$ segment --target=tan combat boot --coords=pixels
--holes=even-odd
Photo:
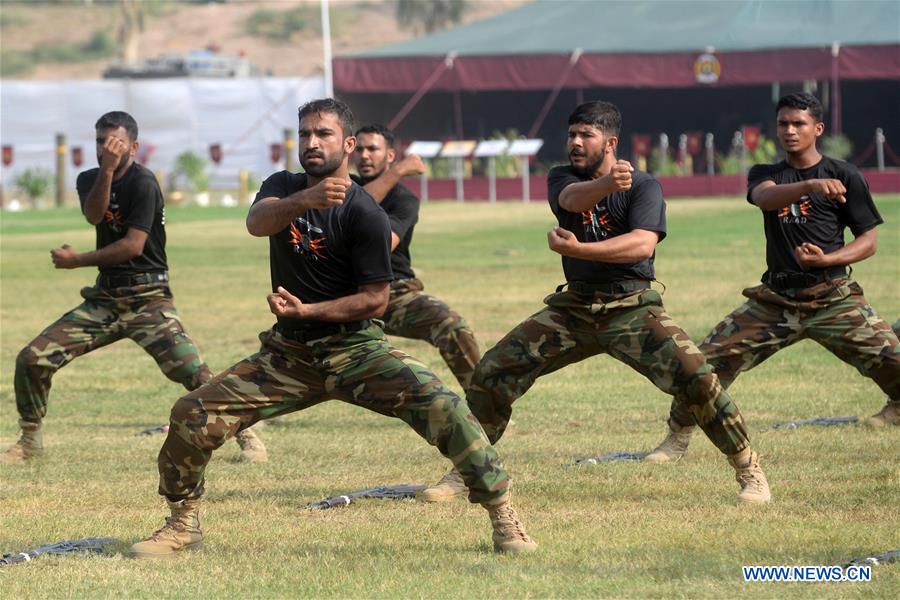
[[[236,440],[241,450],[238,461],[243,462],[251,462],[256,463],[267,462],[268,458],[266,448],[261,439],[255,433],[252,429],[248,428],[240,432],[236,436]]]
[[[200,498],[193,498],[174,502],[167,500],[172,515],[167,518],[165,526],[157,531],[148,538],[133,545],[128,552],[129,557],[143,559],[172,557],[179,551],[183,550],[198,549],[202,547],[202,534],[199,523],[199,514]]]
[[[648,462],[659,463],[677,461],[685,455],[695,426],[680,426],[670,420],[669,423],[669,431],[663,441],[649,454],[643,459]]]
[[[759,465],[759,456],[748,448],[737,454],[728,456],[728,462],[736,471],[736,479],[741,488],[737,496],[738,502],[753,503],[767,503],[771,501],[771,494],[766,477]]]
[[[426,502],[438,502],[449,501],[456,497],[468,494],[468,489],[463,480],[461,475],[457,469],[455,467],[446,474],[434,485],[423,490],[421,494],[421,499]]]
[[[19,419],[19,424],[21,431],[19,440],[4,452],[0,454],[0,463],[9,464],[20,464],[31,459],[37,458],[43,455],[42,431],[40,422],[35,423]]]
[[[492,539],[495,552],[515,553],[536,551],[537,543],[529,537],[511,504],[509,492],[500,498],[491,503],[482,503],[483,507],[488,511],[493,529]]]
[[[900,402],[894,402],[888,401],[882,409],[877,413],[866,419],[865,424],[874,427],[884,427],[890,425],[900,425]]]

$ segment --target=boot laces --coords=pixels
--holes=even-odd
[[[511,506],[505,505],[497,508],[495,513],[496,517],[495,521],[503,534],[512,537],[516,537],[527,542],[532,541],[525,531],[522,524],[519,520],[516,512]]]
[[[185,529],[184,523],[176,516],[173,515],[166,518],[166,522],[164,526],[152,534],[148,540],[151,541],[158,541],[163,538],[170,537],[175,537],[179,532],[183,532]]]
[[[435,487],[444,486],[456,487],[464,484],[462,477],[458,470],[454,468],[445,474],[438,482]]]
[[[740,469],[737,473],[737,480],[742,488],[750,488],[758,491],[762,489],[762,482],[757,475],[758,467],[757,463],[752,463],[746,467]]]

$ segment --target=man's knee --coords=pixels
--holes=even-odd
[[[170,425],[177,435],[190,444],[202,449],[212,450],[220,446],[240,428],[240,420],[236,417],[232,418],[224,414],[217,414],[211,415],[205,407],[201,399],[204,388],[200,388],[196,391],[181,398],[175,403],[170,412]]]

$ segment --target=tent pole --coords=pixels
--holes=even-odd
[[[529,138],[534,138],[539,130],[549,111],[559,94],[568,77],[582,55],[582,49],[576,48],[573,52],[567,65],[537,117],[531,127],[527,136]]]
[[[422,98],[440,78],[444,72],[453,68],[453,64],[457,55],[457,51],[451,51],[445,58],[435,71],[429,76],[419,89],[392,119],[387,126],[389,130],[396,130],[397,127]]]
[[[454,116],[455,122],[457,139],[464,139],[463,117],[460,92],[456,89],[453,93]]]
[[[329,6],[329,0],[320,0],[320,5],[321,23],[323,39],[323,65],[325,89],[325,96],[329,98],[334,98],[331,36]]]

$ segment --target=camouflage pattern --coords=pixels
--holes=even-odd
[[[211,374],[190,337],[185,333],[167,285],[149,284],[125,288],[105,289],[97,287],[85,287],[81,291],[84,302],[58,319],[21,350],[16,359],[14,385],[18,410],[23,420],[31,422],[40,422],[47,413],[47,402],[53,374],[77,357],[126,337],[132,339],[151,355],[168,378],[192,390],[211,378]]]
[[[584,295],[569,291],[552,294],[543,300],[547,306],[518,325],[487,353],[477,367],[467,398],[472,411],[481,422],[493,443],[502,436],[510,418],[513,403],[529,389],[538,377],[598,354],[605,353],[623,362],[642,374],[663,391],[683,398],[690,415],[719,449],[730,456],[748,447],[749,442],[741,414],[698,349],[686,333],[665,313],[659,293],[654,290],[644,290],[636,293],[617,295],[602,294]]]
[[[896,330],[900,320],[893,328],[875,313],[864,297],[862,288],[854,280],[844,279],[831,282],[827,281],[812,287],[777,293],[765,284],[745,289],[742,294],[749,299],[719,323],[699,346],[718,375],[722,385],[727,388],[743,372],[756,367],[778,351],[806,338],[812,339],[874,381],[888,396],[891,402],[900,401],[900,344]],[[673,403],[671,417],[679,424],[687,424],[687,410]]]
[[[403,420],[454,464],[469,486],[471,502],[488,502],[504,496],[509,484],[509,477],[482,429],[465,403],[421,363],[390,346],[380,328],[373,326],[357,333],[336,335],[305,343],[290,341],[273,329],[260,334],[261,350],[228,369],[200,388],[180,399],[172,409],[168,435],[159,455],[160,493],[172,501],[202,496],[204,489],[204,471],[213,451],[235,434],[260,420],[305,409],[329,399],[336,399]]]
[[[382,318],[385,324],[383,329],[387,334],[411,339],[424,340],[435,346],[464,390],[468,389],[475,367],[482,357],[473,332],[462,316],[436,297],[423,293],[424,287],[419,279],[405,279],[392,283],[388,307]]]

